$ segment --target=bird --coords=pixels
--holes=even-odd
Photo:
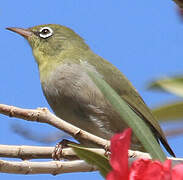
[[[102,138],[109,139],[116,133],[123,131],[128,125],[123,120],[118,113],[112,106],[93,81],[87,72],[90,71],[96,73],[112,87],[116,92],[129,106],[144,122],[146,122],[156,139],[162,143],[171,156],[176,156],[169,145],[165,136],[158,122],[137,91],[121,71],[118,69],[108,61],[93,52],[90,47],[86,44],[84,39],[71,29],[65,26],[57,24],[45,24],[27,28],[10,27],[6,29],[17,33],[24,37],[28,42],[32,49],[33,54],[38,66],[41,86],[48,103],[56,115],[66,121],[86,131]],[[131,149],[136,150],[144,150],[144,149],[138,139],[133,134],[132,138]],[[81,140],[80,144],[85,144],[90,146],[90,144]]]

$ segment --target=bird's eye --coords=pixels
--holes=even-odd
[[[53,30],[49,27],[42,27],[39,32],[39,35],[40,37],[45,39],[53,35]]]

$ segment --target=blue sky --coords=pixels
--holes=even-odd
[[[29,27],[40,24],[51,23],[56,23],[68,26],[81,35],[95,52],[108,60],[120,69],[129,79],[138,90],[147,104],[151,107],[176,99],[174,96],[166,94],[148,91],[145,88],[148,82],[159,77],[177,74],[181,74],[183,69],[183,56],[182,51],[183,33],[183,25],[176,13],[176,6],[172,1],[144,0],[139,1],[99,0],[61,0],[47,1],[49,0],[39,1],[36,0],[26,1],[21,0],[17,1],[7,0],[1,2],[0,11],[0,38],[1,36],[0,47],[1,51],[0,56],[0,103],[18,106],[24,108],[49,107],[43,95],[39,80],[38,70],[28,43],[21,37],[4,29],[7,27]],[[11,131],[10,126],[14,121],[41,134],[54,133],[55,129],[47,125],[25,122],[21,120],[13,119],[0,115],[1,124],[0,131],[0,144],[21,145],[40,145],[39,143],[24,139]],[[43,178],[46,180],[53,179],[79,179],[103,179],[96,173],[75,173],[60,175],[54,177],[50,175],[16,175],[0,174],[0,178],[5,180],[14,179],[25,180]],[[182,147],[182,137],[168,139],[177,156],[183,156]]]

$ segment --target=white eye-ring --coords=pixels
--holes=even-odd
[[[43,27],[42,28],[41,27],[39,31],[39,35],[41,38],[45,38],[44,39],[49,37],[53,35],[53,30],[49,27]]]

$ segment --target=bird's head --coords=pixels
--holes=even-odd
[[[17,33],[21,35],[28,40],[29,43],[32,48],[35,58],[38,63],[39,64],[46,59],[54,59],[60,55],[64,50],[68,50],[76,48],[81,49],[88,49],[88,47],[85,43],[83,39],[72,30],[69,28],[56,24],[47,24],[45,25],[40,25],[29,28],[28,29],[18,28],[11,27],[7,29]]]

